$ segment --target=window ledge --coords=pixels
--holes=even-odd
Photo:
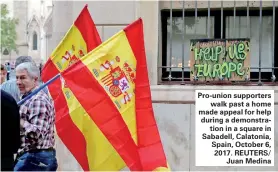
[[[216,86],[211,86],[181,85],[152,85],[151,88],[152,95],[152,99],[153,103],[160,103],[181,104],[194,104],[195,102],[195,90],[275,90],[275,93],[274,102],[278,104],[278,86],[222,86],[214,85]]]

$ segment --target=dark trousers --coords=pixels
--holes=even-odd
[[[14,169],[14,171],[56,171],[58,167],[55,150],[39,150],[35,152],[28,152],[24,153],[18,157],[17,158],[16,163]]]
[[[9,80],[10,76],[10,72],[7,72],[7,76],[6,74],[7,80]]]
[[[13,171],[14,165],[14,159],[13,154],[9,155],[1,155],[1,171]]]

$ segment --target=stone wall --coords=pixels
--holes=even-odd
[[[99,33],[101,37],[102,41],[104,41],[118,32],[126,26],[134,21],[140,17],[144,20],[144,26],[145,42],[146,52],[148,59],[149,77],[154,79],[151,79],[152,84],[156,84],[157,77],[157,73],[156,66],[157,68],[158,40],[158,26],[159,18],[158,14],[159,2],[155,1],[88,1],[54,1],[53,12],[53,30],[51,39],[48,44],[49,49],[53,51],[70,27],[84,6],[88,3],[88,8],[93,19],[97,27]]]
[[[263,171],[267,170],[278,171],[278,166],[266,168],[231,168],[227,167],[219,168],[200,168],[195,167],[194,138],[195,128],[194,116],[195,108],[194,104],[195,98],[195,89],[228,89],[228,90],[243,89],[259,90],[270,89],[275,90],[275,102],[278,103],[278,87],[274,86],[270,87],[266,86],[259,87],[255,86],[220,86],[166,85],[157,85],[158,77],[158,69],[157,71],[158,60],[161,56],[161,41],[159,40],[160,28],[160,9],[166,9],[170,7],[169,2],[165,1],[128,1],[121,2],[117,1],[54,1],[53,14],[53,30],[51,39],[48,44],[49,49],[54,49],[58,44],[85,4],[88,4],[89,9],[103,42],[139,17],[142,17],[144,24],[145,44],[149,75],[151,84],[152,96],[155,115],[166,154],[172,170],[192,171],[201,170],[209,170],[213,171],[220,170],[247,170],[252,171],[259,170]],[[57,138],[57,154],[59,161],[59,170],[71,171],[82,170],[71,154],[66,148],[61,141]],[[207,1],[198,1],[198,8],[207,8]],[[195,1],[187,1],[186,8],[195,8]],[[220,2],[211,1],[211,8],[219,8],[221,4]],[[182,8],[182,3],[175,1],[172,8]],[[247,3],[239,1],[235,4],[239,7],[245,7]],[[224,6],[229,7],[233,7],[233,1],[228,2],[224,2]],[[277,149],[278,145],[276,139],[275,154],[276,163],[277,161]],[[258,2],[251,1],[249,6],[258,6]],[[272,6],[272,2],[263,2],[263,6]],[[275,110],[278,110],[278,105],[276,105]],[[277,135],[277,128],[275,134]]]
[[[239,171],[278,171],[278,140],[275,139],[275,167],[196,167],[195,164],[195,104],[171,104],[153,103],[154,111],[160,134],[165,152],[170,166],[172,171]],[[59,170],[74,171],[81,170],[81,168],[72,155],[59,140],[57,146],[57,150],[59,162]],[[275,136],[278,136],[278,128],[276,126],[275,130]],[[278,118],[275,116],[275,126],[278,125]],[[278,105],[275,105],[275,113],[278,109]]]

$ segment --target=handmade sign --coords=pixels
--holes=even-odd
[[[191,52],[190,67],[190,77],[191,81],[195,80],[202,81],[216,81],[223,80],[236,81],[240,81],[250,78],[250,46],[249,48],[250,39],[224,39],[219,40],[211,39],[204,40],[191,40],[190,48]]]

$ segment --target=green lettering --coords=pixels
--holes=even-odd
[[[219,60],[219,56],[222,52],[223,48],[222,46],[218,46],[214,49],[217,49],[215,51],[215,55],[213,59],[212,57],[212,61],[218,61]]]
[[[243,67],[243,63],[238,63],[237,66],[237,72],[236,70],[237,75],[242,76],[245,74],[244,70],[243,69],[241,73],[241,68]]]
[[[202,60],[202,49],[196,48],[195,47],[194,52],[195,61],[200,60]]]
[[[215,64],[213,67],[213,72],[212,76],[215,77],[219,76],[220,69],[221,65],[219,64]]]
[[[242,42],[241,41],[238,45],[238,48],[237,48],[239,59],[244,60],[246,59],[247,53],[245,51],[245,44]]]
[[[228,64],[229,63],[225,62],[222,64],[221,71],[221,76],[226,76],[228,72]]]
[[[230,59],[233,60],[234,58],[233,48],[234,47],[230,46],[228,48],[228,54]]]
[[[210,59],[210,47],[206,47],[204,51],[203,49],[204,60],[209,61]]]
[[[231,77],[232,72],[235,72],[237,68],[236,64],[234,62],[230,62],[229,65],[228,78],[232,78]]]
[[[229,46],[225,47],[219,44],[212,46],[212,45],[201,48],[194,47],[191,45],[192,51],[194,51],[195,58],[194,71],[196,71],[196,75],[200,78],[204,77],[215,78],[221,76],[225,78],[231,78],[235,76],[241,76],[241,77],[245,75],[247,71],[244,67],[244,61],[247,57],[249,48],[249,42],[243,41],[231,41]],[[227,59],[225,60],[221,61],[223,55]]]
[[[197,68],[197,77],[202,77],[203,75],[203,66],[205,65],[201,64],[197,64],[196,63],[195,68]]]
[[[204,69],[203,73],[204,77],[208,77],[207,76],[211,77],[211,67],[213,67],[209,64],[204,64]]]
[[[233,49],[234,55],[235,55],[237,60],[241,60],[239,58],[238,49],[238,45],[235,43],[234,42]]]
[[[236,44],[238,43],[233,43],[233,45],[228,47],[228,54],[230,59],[232,60],[236,57],[237,60],[244,60],[246,57],[245,58],[246,54],[244,51],[245,48],[244,43],[240,42],[241,43]]]

